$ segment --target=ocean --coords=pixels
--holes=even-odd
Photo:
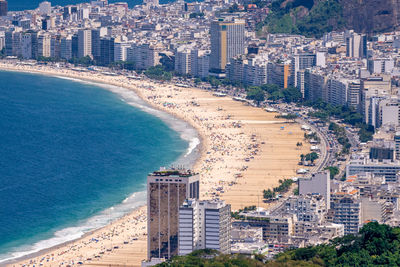
[[[80,237],[84,233],[99,227],[145,203],[146,175],[162,166],[176,164],[189,166],[195,160],[199,142],[195,130],[183,122],[148,106],[132,92],[115,86],[101,86],[91,83],[33,74],[0,71],[0,261],[21,256]]]
[[[43,0],[8,0],[8,8],[10,11],[14,11],[29,10],[36,9]],[[90,3],[90,0],[50,0],[48,1],[52,3],[52,7],[57,5],[62,6],[80,3],[86,3],[84,2]],[[142,0],[109,0],[109,3],[121,2],[125,2],[128,3],[129,7],[131,8],[136,5],[140,4],[144,1]],[[160,3],[163,4],[174,1],[172,0],[160,0]]]

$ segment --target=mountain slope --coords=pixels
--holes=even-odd
[[[274,33],[285,33],[300,34],[311,37],[320,37],[326,32],[334,30],[338,31],[346,29],[353,29],[357,32],[370,33],[385,32],[399,29],[400,21],[400,2],[396,0],[316,0],[276,0],[270,4],[270,13],[264,22],[267,32]]]

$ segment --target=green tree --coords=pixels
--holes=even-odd
[[[270,189],[266,190],[264,190],[263,193],[264,200],[265,199],[269,200],[275,198],[275,192]]]
[[[329,170],[330,174],[330,178],[333,179],[334,179],[334,178],[338,173],[339,175],[339,168],[335,166],[329,166],[325,168],[325,170]]]
[[[299,89],[294,87],[287,87],[289,88],[285,89],[282,91],[284,96],[285,102],[289,103],[292,102],[298,102],[302,99],[302,95]]]
[[[305,155],[305,160],[310,161],[312,162],[310,163],[314,163],[315,160],[319,158],[318,154],[315,152],[310,153]]]
[[[258,105],[265,100],[265,94],[263,90],[261,88],[257,87],[250,87],[247,93],[247,99],[249,99],[255,101],[257,105]]]
[[[148,68],[145,72],[145,75],[152,79],[167,81],[172,79],[172,73],[167,71],[166,72],[164,68],[162,65],[158,65],[153,67]]]

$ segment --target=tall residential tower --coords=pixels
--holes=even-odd
[[[92,57],[92,31],[88,29],[82,29],[78,31],[78,58],[82,58],[88,56]]]
[[[230,205],[221,200],[206,200],[200,201],[193,199],[187,199],[179,209],[179,234],[178,238],[179,248],[179,255],[185,255],[199,249],[213,249],[225,254],[230,254],[230,236],[231,220]]]
[[[184,203],[185,199],[191,198],[198,199],[199,195],[199,175],[195,174],[190,171],[176,170],[160,170],[152,173],[148,175],[147,184],[147,201],[148,235],[148,259],[155,258],[164,258],[168,259],[178,254],[178,227],[179,207]]]
[[[234,57],[241,54],[245,54],[245,21],[234,18],[230,19],[220,19],[211,23],[211,47],[210,68],[210,72],[217,76],[225,72],[225,67],[229,60]]]

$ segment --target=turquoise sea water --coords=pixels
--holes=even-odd
[[[166,122],[169,118],[171,123],[185,129],[185,124],[145,106],[131,93],[115,87],[108,88],[117,94],[93,85],[60,78],[0,71],[0,262],[6,258],[15,257],[79,237],[84,232],[103,225],[108,221],[122,215],[145,201],[146,174],[162,166],[167,166],[175,161],[187,151],[188,143],[181,136],[189,140],[194,132],[179,133],[171,129]],[[136,107],[127,104],[136,102],[140,104]]]

